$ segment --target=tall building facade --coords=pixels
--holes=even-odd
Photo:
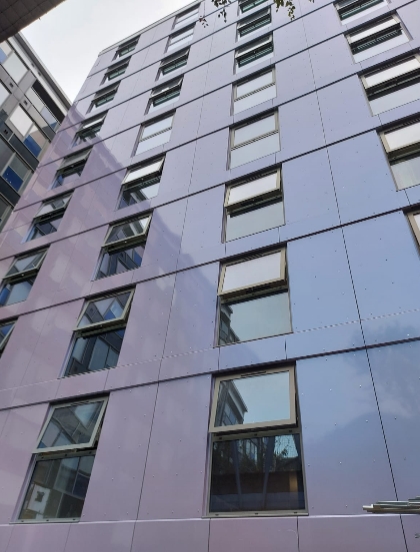
[[[59,125],[63,120],[70,107],[70,102],[59,86],[22,35],[18,34],[6,41],[0,43],[0,228],[2,228],[38,165],[40,160],[54,137]]]
[[[2,232],[0,252],[0,551],[117,552],[232,552],[417,551],[418,517],[369,514],[362,507],[380,501],[406,500],[418,494],[420,311],[419,207],[420,203],[420,3],[416,0],[334,2],[299,0],[292,22],[269,1],[241,0],[230,5],[226,24],[207,0],[179,11],[102,52]]]

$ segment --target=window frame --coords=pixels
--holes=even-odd
[[[230,210],[236,210],[240,206],[246,203],[255,199],[273,195],[276,196],[282,192],[281,180],[281,168],[280,167],[269,170],[263,172],[257,173],[246,179],[238,182],[234,182],[226,185],[225,200],[224,205],[225,209]],[[234,188],[239,187],[255,180],[258,180],[265,177],[276,173],[276,188],[271,191],[253,195],[248,197],[245,199],[236,201],[235,203],[229,203],[230,192]]]
[[[92,150],[92,146],[84,148],[73,154],[68,156],[64,157],[60,166],[56,172],[52,186],[52,188],[57,188],[64,184],[58,184],[58,179],[62,176],[66,177],[77,173],[81,175],[88,160]]]
[[[266,3],[267,0],[266,0],[243,0],[238,2],[238,12],[239,16],[251,11],[256,8],[260,5]],[[245,10],[245,11],[242,10],[242,6],[254,3],[255,1],[259,2],[258,3],[250,8]]]
[[[43,131],[39,124],[33,119],[24,107],[19,103],[8,116],[7,121],[7,125],[10,126],[14,134],[16,134],[19,139],[34,158],[38,160],[42,157],[43,152],[47,149],[51,142],[47,135]],[[11,119],[11,118],[16,112],[19,108],[23,111],[26,117],[28,117],[31,122],[31,126],[28,131],[24,134],[19,130]],[[35,128],[45,141],[44,145],[42,147],[34,140],[38,147],[40,147],[40,151],[37,155],[29,148],[25,142],[30,135],[31,137],[31,131]]]
[[[279,134],[279,140],[280,148],[281,150],[280,138],[279,119],[278,110],[277,108],[273,111],[269,111],[250,118],[243,121],[239,124],[230,127],[229,138],[229,153],[228,158],[229,168],[231,165],[231,156],[232,152],[238,149],[268,137],[272,135]],[[274,114],[274,130],[269,132],[247,140],[236,145],[234,145],[235,136],[235,132],[239,129],[243,128],[261,120],[268,118]]]
[[[92,101],[88,110],[88,113],[90,113],[113,101],[117,93],[120,82],[119,80],[118,82],[103,89],[97,92],[92,100]],[[97,102],[106,97],[111,96],[112,93],[114,95],[99,105],[97,105]]]
[[[383,86],[396,80],[402,78],[407,75],[420,71],[420,55],[417,51],[412,53],[401,58],[389,60],[384,64],[371,70],[365,71],[360,76],[362,83],[367,94],[370,90],[375,89],[378,87]],[[366,78],[396,66],[409,60],[415,58],[419,63],[418,69],[413,69],[409,71],[399,74],[401,75],[384,80],[377,84],[371,85],[368,84]]]
[[[124,74],[126,71],[130,62],[131,57],[130,55],[130,58],[126,58],[126,59],[122,61],[109,66],[105,73],[104,77],[102,81],[102,85],[113,80]],[[109,75],[113,74],[114,72],[118,72],[118,74],[111,78],[109,78]],[[119,70],[123,70],[122,69],[124,70],[120,73]]]
[[[8,332],[3,338],[0,342],[0,355],[1,355],[5,348],[8,342],[16,324],[17,320],[18,319],[14,319],[7,321],[2,321],[0,324],[0,329],[4,326],[11,325],[11,327]]]
[[[248,76],[233,83],[233,102],[239,101],[246,97],[250,96],[259,92],[276,84],[275,71],[275,66],[272,66],[256,73],[254,73]],[[273,78],[272,83],[263,86],[258,88],[253,91],[243,95],[238,96],[237,91],[239,86],[247,82],[251,82],[264,75],[272,72]]]
[[[135,146],[134,155],[137,155],[137,150],[140,142],[143,142],[152,138],[160,134],[167,132],[168,130],[172,130],[174,122],[175,114],[175,110],[169,112],[157,117],[145,122],[141,126],[140,132],[139,134],[139,138]],[[150,135],[143,139],[144,130],[149,126],[162,120],[168,119],[171,118],[171,126],[154,133]]]
[[[73,331],[85,335],[93,333],[91,332],[97,333],[97,329],[108,331],[108,328],[118,327],[127,322],[128,315],[132,302],[135,290],[134,288],[131,289],[119,291],[91,298],[87,298],[80,314],[77,320],[76,325]],[[124,294],[125,293],[130,293],[120,318],[93,323],[89,325],[81,327],[78,327],[86,312],[90,304],[109,298]]]
[[[414,210],[412,210],[406,214],[415,238],[417,242],[417,246],[420,247],[420,228],[418,224],[416,223],[415,218],[416,215],[420,215],[420,209],[418,208]]]
[[[412,148],[418,144],[420,148],[420,136],[418,141],[416,140],[397,148],[392,149],[389,144],[386,138],[386,134],[390,132],[399,130],[405,127],[420,123],[420,117],[417,113],[417,116],[411,117],[396,123],[382,130],[379,134],[384,147],[389,159],[393,156],[398,156],[398,152],[401,153]]]
[[[149,113],[152,106],[156,110],[162,107],[171,100],[174,100],[170,103],[173,103],[178,100],[181,92],[183,81],[183,75],[181,75],[152,90],[150,96],[147,108],[147,113]],[[161,101],[159,104],[155,105],[155,101],[161,98],[165,98],[165,96],[169,94],[173,94],[176,90],[179,93],[175,96],[171,96],[165,100]]]
[[[263,7],[259,10],[250,15],[238,20],[237,25],[237,41],[238,41],[270,25],[272,22],[271,6],[266,6],[268,7]],[[257,22],[266,18],[269,17],[269,22],[258,27],[254,28],[254,26]],[[242,34],[241,33],[242,29],[246,29],[251,26],[251,29]]]
[[[190,19],[192,19],[196,14],[198,20],[200,8],[200,3],[197,3],[196,5],[176,15],[173,26],[173,29],[176,29]],[[179,20],[179,18],[185,16],[188,18]],[[191,16],[189,18],[188,15],[191,12],[193,12]]]
[[[159,178],[159,183],[163,171],[163,167],[165,162],[165,154],[164,156],[159,157],[154,160],[149,160],[138,165],[138,164],[128,168],[123,180],[121,184],[120,191],[117,202],[117,210],[124,207],[119,207],[123,193],[131,188],[139,185],[144,188],[148,187],[147,182],[153,179]],[[148,173],[142,176],[128,180],[130,174],[143,167],[154,165],[155,163],[159,163],[158,169]],[[146,185],[141,186],[142,182]]]
[[[162,60],[158,71],[157,80],[163,79],[169,74],[178,70],[187,65],[189,56],[190,49],[188,46],[187,48],[167,57]],[[166,73],[167,74],[163,73],[163,69],[168,66],[172,64],[178,60],[186,57],[185,63]]]
[[[135,50],[140,38],[140,35],[138,35],[133,38],[126,41],[118,46],[115,54],[113,59],[117,59],[121,58],[126,55],[130,52],[134,50]],[[121,52],[128,48],[129,48],[126,52],[122,53]],[[133,46],[131,49],[129,46]]]
[[[349,18],[354,17],[354,15],[361,14],[360,17],[364,17],[364,12],[372,7],[378,6],[377,9],[379,9],[388,5],[388,0],[374,0],[373,5],[370,5],[353,15],[346,17],[342,18],[341,13],[351,6],[356,7],[356,4],[362,6],[367,3],[372,2],[372,0],[353,0],[343,7],[339,8],[340,1],[343,2],[343,0],[339,0],[334,4],[341,23],[344,25]],[[382,6],[379,4],[385,4]],[[372,13],[373,9],[372,11],[367,13]]]
[[[67,208],[73,193],[69,193],[61,194],[54,197],[47,201],[42,202],[41,206],[33,220],[34,221],[44,220],[44,218],[49,218],[49,216],[54,215],[62,211],[64,212]],[[55,208],[45,213],[40,212],[49,204],[58,200],[67,200],[65,205]]]
[[[243,67],[245,67],[257,59],[263,59],[269,56],[272,57],[274,51],[274,47],[273,34],[269,33],[237,48],[235,51],[235,72],[238,73],[238,70],[242,70]],[[264,50],[269,44],[271,46],[271,50],[268,54],[255,59],[248,62],[244,64],[240,64],[240,59],[247,55],[252,53],[254,54],[260,50]],[[259,41],[260,45],[255,47],[250,47],[254,43],[258,43]],[[245,53],[241,53],[242,50],[245,50]]]
[[[33,251],[20,256],[16,256],[13,261],[5,275],[2,281],[1,289],[3,289],[5,283],[12,283],[23,280],[29,278],[38,273],[45,259],[46,255],[48,251],[48,248],[42,248],[42,249]],[[37,255],[41,255],[35,266],[29,269],[9,274],[16,262],[27,257],[35,256]]]
[[[181,38],[179,41],[172,42],[173,38],[175,38],[180,35],[184,34],[187,31],[191,29],[192,33],[186,36],[191,36],[191,37],[190,41],[194,40],[193,39],[196,22],[193,23],[189,25],[188,25],[169,35],[167,44],[166,48],[166,52],[169,52],[177,47],[177,43],[180,42]],[[171,45],[173,48],[170,49]]]
[[[138,242],[140,243],[144,241],[147,236],[149,230],[152,217],[152,212],[147,212],[142,214],[137,214],[136,218],[130,217],[129,219],[125,219],[112,223],[109,228],[105,237],[104,242],[104,246],[108,251],[114,249],[119,250],[122,245],[127,245]],[[133,222],[136,222],[148,216],[148,220],[145,228],[142,233],[134,236],[107,243],[109,237],[114,229],[119,226],[127,225]]]
[[[97,135],[100,131],[102,127],[108,112],[106,111],[90,118],[86,120],[80,125],[79,129],[76,133],[73,145],[77,145],[82,142],[88,141],[82,137],[83,133],[88,130],[100,124],[101,125],[94,137],[90,138],[92,139],[96,138]]]

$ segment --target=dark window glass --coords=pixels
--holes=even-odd
[[[219,335],[219,344],[225,344],[232,343],[283,334],[291,331],[290,311],[288,291],[286,291],[265,296],[244,300],[225,302],[221,304],[220,312]]]
[[[210,512],[269,511],[295,511],[305,509],[305,503],[302,468],[300,434],[287,434],[218,441],[213,443],[210,497]]]
[[[11,161],[9,165],[3,173],[3,177],[17,192],[20,189],[28,173],[28,168],[15,156]]]
[[[0,306],[9,305],[24,301],[26,300],[34,283],[35,278],[30,278],[14,283],[10,282],[5,284],[0,293]]]
[[[160,176],[144,181],[124,186],[121,195],[118,209],[120,209],[128,206],[157,196],[159,188]]]
[[[19,518],[31,520],[80,518],[94,461],[94,455],[83,455],[64,458],[37,460]]]
[[[67,367],[66,375],[71,375],[99,370],[110,368],[116,366],[121,348],[123,340],[125,329],[120,329],[112,331],[100,333],[92,336],[76,338]]]
[[[97,279],[131,270],[140,267],[144,251],[144,245],[138,245],[128,248],[115,251],[104,251],[97,276]]]
[[[242,13],[244,13],[265,2],[267,0],[252,0],[250,1],[241,3],[240,5],[240,9]]]
[[[116,90],[104,95],[97,99],[93,101],[93,105],[97,108],[107,103],[112,101],[114,99],[116,92]]]
[[[280,199],[269,203],[254,205],[247,208],[227,213],[226,224],[226,241],[229,241],[283,225],[284,221],[283,203]]]
[[[33,138],[32,136],[27,136],[24,141],[24,144],[35,157],[38,157],[39,153],[41,152],[42,148]]]
[[[53,187],[57,187],[62,186],[65,182],[65,180],[71,176],[77,174],[79,177],[82,173],[86,162],[82,162],[84,163],[71,167],[69,167],[58,172],[55,182]]]
[[[56,232],[63,217],[63,214],[61,213],[47,220],[37,222],[33,227],[29,237],[28,241],[33,240],[46,235]]]

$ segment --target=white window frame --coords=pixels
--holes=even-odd
[[[129,289],[110,294],[95,297],[86,301],[77,321],[74,331],[82,334],[89,333],[93,330],[102,330],[109,331],[108,328],[112,328],[127,322],[128,315],[132,302],[135,289]],[[110,320],[106,320],[80,327],[79,325],[85,314],[89,306],[93,303],[109,298],[113,298],[126,293],[130,293],[126,304],[120,317]]]
[[[278,196],[281,197],[281,172],[279,167],[278,169],[271,170],[256,174],[252,178],[228,185],[226,191],[224,207],[229,210],[235,210],[243,204],[256,199],[274,196]],[[276,173],[276,186],[274,189],[255,194],[246,198],[230,203],[230,194],[232,189],[243,186],[251,182],[259,180]]]
[[[119,81],[111,86],[97,92],[94,97],[91,103],[90,107],[88,111],[89,113],[97,110],[110,103],[114,100],[118,90]],[[103,103],[98,106],[97,102],[106,97],[111,95],[113,94],[112,98]]]
[[[163,85],[156,88],[151,91],[150,97],[147,110],[149,112],[152,106],[156,110],[168,103],[173,103],[178,100],[181,92],[183,80],[183,76],[181,76],[169,81]],[[154,101],[167,95],[177,90],[179,92],[177,96],[171,97],[155,106]]]
[[[399,147],[395,148],[391,148],[387,140],[386,135],[391,132],[402,129],[409,126],[417,124],[420,125],[420,117],[414,117],[400,123],[387,128],[380,132],[380,136],[387,154],[391,154],[395,152],[402,152],[408,149],[412,148],[412,146],[419,144],[420,146],[420,128],[419,131],[419,140],[413,140]]]
[[[168,130],[172,130],[174,121],[175,111],[166,114],[160,117],[152,119],[146,123],[142,124],[140,132],[140,136],[135,149],[135,155],[136,153],[140,142],[144,142],[160,134],[167,132]],[[150,135],[143,139],[144,130],[148,127],[160,121],[160,120],[171,119],[171,126],[170,126]]]
[[[85,131],[96,125],[101,124],[101,128],[102,127],[108,112],[104,112],[106,113],[97,114],[99,115],[90,118],[82,123],[80,127],[75,136],[75,143],[77,143],[81,141],[81,137],[84,132]],[[98,133],[100,130],[99,128]]]

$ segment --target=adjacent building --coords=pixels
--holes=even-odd
[[[25,27],[47,13],[49,11],[59,5],[64,0],[19,0],[19,2],[12,2],[5,0],[0,4],[0,42],[4,41],[9,38],[15,35]]]
[[[417,0],[297,1],[294,21],[270,1],[242,0],[229,4],[226,24],[209,0],[192,4],[100,53],[80,92],[53,139],[0,235],[0,551],[117,552],[297,552],[354,551],[413,552],[418,549],[418,517],[369,514],[362,507],[380,501],[406,500],[418,495],[420,356],[420,4]],[[37,122],[31,97],[43,98],[29,77],[18,107]],[[59,111],[65,102],[51,93]]]

